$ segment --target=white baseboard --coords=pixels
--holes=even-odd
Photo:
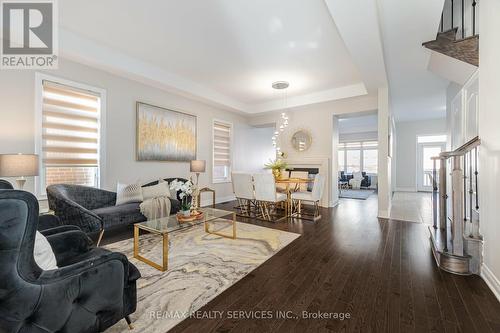
[[[487,266],[483,263],[481,269],[481,276],[491,290],[499,301],[500,301],[500,282],[499,280]]]
[[[397,192],[417,192],[417,189],[414,187],[396,187],[395,190]]]
[[[234,195],[229,195],[231,196],[221,197],[216,197],[216,204],[232,201],[236,200],[236,199]],[[202,207],[211,206],[213,202],[211,196],[208,196],[208,198],[202,199],[201,202],[200,206]]]

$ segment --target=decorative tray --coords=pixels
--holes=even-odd
[[[191,222],[193,221],[202,219],[204,215],[202,212],[197,211],[193,211],[189,217],[184,216],[181,212],[178,212],[176,215],[177,219],[179,223]]]

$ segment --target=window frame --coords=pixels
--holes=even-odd
[[[233,123],[225,120],[214,118],[212,121],[212,168],[211,173],[212,183],[215,184],[232,183],[231,174],[233,168],[234,146],[233,139],[234,141],[234,127]],[[215,144],[214,140],[215,134],[215,124],[217,123],[223,124],[229,126],[230,130],[230,140],[229,138],[230,149],[229,160],[230,158],[228,177],[223,179],[214,177],[215,163],[215,148],[214,150]]]
[[[377,169],[377,173],[369,173],[364,170],[364,151],[372,150],[377,151],[377,160],[378,158],[378,140],[362,140],[360,141],[348,141],[340,142],[338,150],[340,151],[344,151],[343,169],[340,168],[340,161],[338,164],[338,172],[342,171],[346,174],[350,174],[347,171],[347,151],[351,150],[355,150],[360,152],[360,172],[366,172],[366,175],[373,176],[378,175],[378,167]],[[364,147],[365,144],[370,142],[377,142],[377,146],[368,146]]]
[[[35,72],[35,153],[40,157],[39,170],[39,175],[35,181],[35,195],[40,200],[48,199],[45,192],[45,166],[43,162],[43,141],[42,137],[43,133],[42,125],[43,119],[43,81],[48,81],[78,89],[89,91],[100,95],[100,106],[98,122],[99,126],[98,149],[99,160],[97,174],[97,188],[101,188],[105,181],[106,169],[106,91],[105,89],[74,81],[38,72]]]

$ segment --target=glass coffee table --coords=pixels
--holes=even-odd
[[[204,223],[205,232],[227,238],[234,239],[236,238],[236,212],[228,211],[212,208],[199,208],[198,211],[203,212],[204,215],[201,219],[190,222],[179,223],[175,215],[163,218],[134,224],[134,258],[139,260],[161,271],[166,271],[168,268],[168,235],[173,232],[184,230]],[[146,258],[139,254],[139,239],[141,230],[144,231],[162,236],[162,263],[160,264],[156,263],[151,260]],[[210,230],[210,223],[218,220],[232,224],[232,231],[230,234],[226,234]]]

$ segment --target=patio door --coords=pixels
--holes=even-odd
[[[432,185],[432,181],[433,161],[431,158],[439,155],[443,151],[445,150],[445,143],[418,143],[417,176],[417,190],[431,192],[433,188]],[[440,164],[439,159],[436,163],[437,172],[437,176],[439,176],[439,172]]]

